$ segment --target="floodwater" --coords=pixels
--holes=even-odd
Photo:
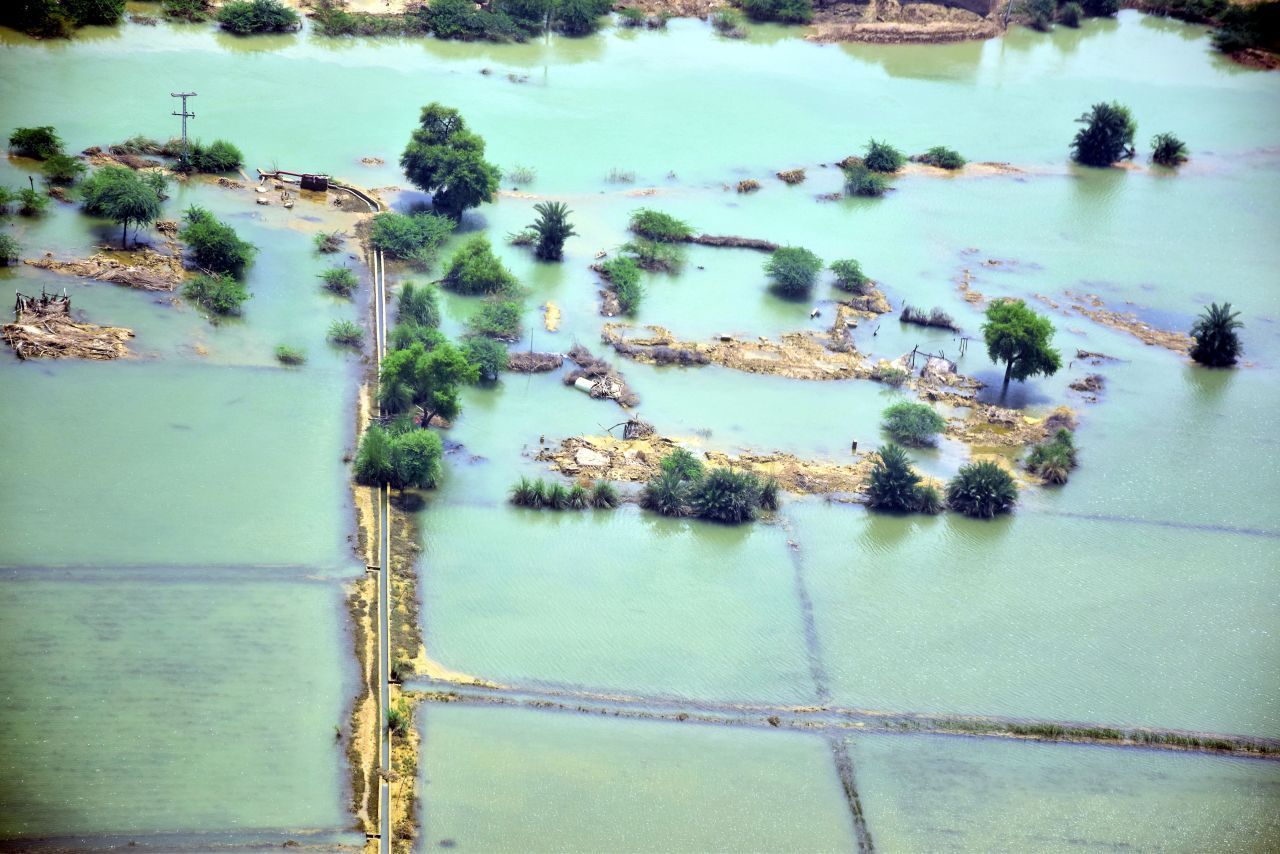
[[[975,337],[982,317],[955,288],[964,271],[987,297],[1092,293],[1163,328],[1185,329],[1206,302],[1230,300],[1245,320],[1246,366],[1216,373],[1081,316],[1050,309],[1066,368],[1010,392],[1033,415],[1064,402],[1080,411],[1081,466],[1064,489],[1026,490],[1016,515],[995,522],[874,516],[861,508],[790,498],[775,522],[737,529],[656,518],[635,509],[555,515],[508,507],[505,492],[519,476],[547,474],[532,458],[541,440],[602,431],[626,414],[564,387],[558,375],[516,376],[465,393],[442,484],[422,509],[421,612],[429,655],[449,668],[519,687],[601,691],[692,703],[827,703],[873,710],[979,714],[1280,737],[1280,525],[1276,522],[1280,269],[1280,77],[1236,67],[1210,52],[1204,29],[1128,13],[1080,29],[950,46],[819,46],[766,26],[741,43],[718,39],[702,21],[673,21],[668,30],[503,46],[292,35],[240,41],[196,25],[89,29],[71,43],[41,44],[7,33],[0,51],[0,126],[55,124],[72,149],[174,131],[170,90],[196,90],[194,134],[236,141],[252,166],[325,171],[368,187],[404,186],[394,163],[421,105],[434,99],[461,108],[498,164],[536,169],[529,193],[567,201],[577,230],[562,265],[538,264],[502,239],[531,221],[534,199],[508,195],[465,218],[463,232],[485,231],[527,289],[523,347],[565,351],[576,340],[599,350],[598,282],[586,265],[624,241],[629,211],[650,204],[687,219],[699,230],[806,245],[825,259],[857,257],[895,305],[941,306]],[[155,296],[29,269],[0,271],[0,284],[27,292],[66,287],[90,320],[135,328],[136,361],[99,364],[1,362],[0,629],[7,653],[0,676],[0,841],[75,836],[90,848],[130,835],[253,843],[350,828],[342,747],[333,737],[356,686],[340,590],[355,574],[344,463],[361,360],[323,342],[332,319],[360,317],[367,289],[352,303],[320,292],[311,236],[331,216],[311,206],[258,208],[242,193],[202,184],[174,189],[168,219],[193,202],[211,207],[260,247],[243,319],[218,325]],[[476,708],[429,708],[422,714],[423,850],[448,839],[474,849],[848,850],[857,842],[827,737]],[[1265,850],[1277,846],[1277,763],[952,737],[861,734],[848,743],[869,834],[883,850],[1133,848]],[[870,382],[808,383],[710,368],[661,368],[621,362],[647,421],[699,447],[789,451],[829,459],[881,443],[879,412],[900,394]],[[693,247],[679,276],[650,275],[639,318],[687,337],[772,335],[830,325],[832,291],[825,281],[805,302],[769,294],[755,252]],[[816,201],[840,183],[831,165],[875,135],[913,153],[938,143],[1027,171],[988,177],[901,176],[885,200]],[[1095,101],[1127,103],[1139,121],[1139,170],[1082,170],[1064,162],[1075,118]],[[11,222],[28,255],[84,256],[115,231],[59,206],[43,222]],[[915,346],[958,354],[957,335],[902,326],[889,314],[854,331],[859,349],[891,359]],[[1193,159],[1176,175],[1145,168],[1146,140],[1167,129],[1189,141]],[[962,445],[912,453],[921,470],[946,478],[967,459]],[[446,296],[445,331],[458,334],[478,301]],[[1069,381],[1096,370],[1108,384],[1095,404],[1068,390]],[[960,369],[990,381],[999,375],[974,342]],[[308,349],[304,368],[277,367],[272,350],[283,342]],[[559,333],[543,330],[539,306],[552,300],[564,311]],[[770,176],[794,165],[809,169],[806,183],[788,188]],[[1077,348],[1117,357],[1098,368],[1073,359]],[[0,181],[16,187],[28,173],[9,160]],[[765,185],[748,197],[727,188],[746,176]],[[613,169],[635,173],[632,185],[605,181]],[[388,194],[403,209],[423,198]]]

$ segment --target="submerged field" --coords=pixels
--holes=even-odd
[[[662,208],[706,231],[807,246],[826,260],[856,256],[896,309],[852,331],[859,351],[891,360],[915,347],[958,355],[957,333],[898,324],[902,303],[948,310],[971,340],[959,369],[999,388],[1000,370],[981,352],[981,312],[958,288],[1024,298],[1053,319],[1064,370],[1010,389],[1033,418],[1063,403],[1078,411],[1081,465],[1064,488],[1025,488],[1015,514],[998,520],[873,514],[863,507],[786,494],[777,516],[739,529],[659,517],[636,508],[561,514],[511,507],[506,494],[518,477],[550,475],[537,450],[626,420],[623,409],[565,387],[559,374],[515,375],[464,391],[462,413],[447,430],[444,481],[415,509],[417,600],[407,610],[440,668],[540,697],[626,697],[661,709],[832,708],[1280,737],[1280,525],[1276,523],[1280,244],[1280,77],[1237,67],[1210,52],[1203,29],[1128,12],[1081,28],[947,46],[815,46],[773,26],[727,42],[700,21],[673,21],[667,30],[497,46],[416,39],[233,38],[191,25],[86,29],[70,43],[39,43],[5,32],[0,50],[0,126],[55,124],[72,149],[173,132],[170,89],[196,90],[194,134],[235,140],[252,166],[326,172],[380,193],[398,211],[423,202],[395,165],[421,105],[433,100],[460,108],[499,165],[532,167],[534,180],[467,215],[447,250],[482,232],[525,287],[520,349],[566,352],[576,341],[616,363],[659,432],[711,452],[780,451],[839,462],[881,444],[880,411],[908,393],[865,380],[810,382],[716,367],[657,367],[624,359],[601,344],[596,252],[614,253],[637,206]],[[304,842],[357,848],[343,739],[358,680],[342,589],[362,574],[344,457],[354,446],[356,391],[368,359],[325,343],[330,321],[367,317],[368,273],[354,238],[335,259],[363,276],[353,302],[320,291],[312,235],[357,221],[305,199],[293,210],[253,204],[254,193],[197,181],[176,185],[165,219],[198,202],[259,246],[243,318],[218,324],[164,296],[22,267],[0,268],[0,285],[27,293],[65,290],[92,321],[135,329],[134,358],[114,363],[0,360],[0,432],[7,455],[0,493],[0,849],[40,840],[85,849],[137,841],[158,851]],[[428,703],[418,706],[418,850],[746,850],[891,850],[1055,850],[1073,846],[1267,851],[1279,844],[1280,765],[1272,760],[927,734],[801,732]],[[788,301],[767,290],[759,252],[691,246],[679,275],[647,274],[638,324],[660,324],[687,341],[829,329],[836,295],[824,279],[808,300]],[[1207,302],[1229,300],[1243,314],[1245,365],[1213,372],[1070,309],[1068,290],[1182,332]],[[1075,116],[1111,98],[1135,110],[1140,152],[1154,132],[1173,129],[1191,145],[1182,170],[1086,170],[1066,163]],[[817,200],[841,187],[835,163],[876,136],[913,153],[940,144],[1017,171],[898,177],[886,199]],[[119,232],[57,202],[46,219],[10,221],[27,257],[85,257]],[[567,202],[577,231],[558,266],[505,243],[544,198]],[[950,478],[972,450],[950,438],[911,456],[925,474]],[[447,293],[442,331],[457,336],[481,301]],[[281,342],[307,348],[307,364],[284,369],[272,354]],[[1097,371],[1107,384],[1093,403],[1067,384]],[[30,162],[0,162],[0,185],[25,185]],[[772,173],[805,166],[806,183],[786,187]],[[436,279],[391,266],[388,284]],[[1075,358],[1077,349],[1115,357],[1098,367]],[[542,325],[547,302],[563,314],[557,332]],[[763,182],[757,194],[732,192],[743,177]]]

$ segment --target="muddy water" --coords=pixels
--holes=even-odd
[[[867,708],[1004,715],[1280,735],[1277,558],[1276,388],[1280,195],[1280,78],[1233,67],[1210,53],[1202,29],[1130,14],[1047,36],[1019,30],[997,43],[926,47],[814,46],[765,27],[744,43],[718,41],[701,22],[673,22],[669,31],[502,47],[410,40],[333,42],[305,33],[245,42],[178,25],[89,32],[72,44],[40,45],[8,34],[0,58],[4,126],[55,123],[73,148],[171,130],[169,89],[196,89],[197,135],[234,139],[253,165],[324,170],[368,186],[404,184],[393,163],[419,106],[433,98],[461,107],[497,162],[537,169],[531,191],[567,201],[578,230],[563,265],[542,265],[506,245],[498,249],[527,288],[524,347],[564,351],[576,340],[598,348],[597,281],[586,265],[624,240],[627,214],[642,203],[669,209],[702,231],[805,244],[825,258],[858,257],[895,305],[942,306],[974,337],[982,316],[955,288],[964,271],[986,296],[1088,293],[1167,328],[1185,329],[1205,301],[1229,298],[1244,314],[1248,369],[1215,374],[1079,315],[1051,311],[1067,363],[1079,347],[1118,357],[1099,368],[1077,362],[1010,395],[1033,415],[1063,401],[1081,410],[1082,465],[1065,489],[1026,491],[1017,517],[995,523],[874,517],[859,509],[789,501],[776,525],[736,530],[652,518],[635,510],[554,517],[506,507],[505,491],[520,474],[545,474],[530,458],[540,444],[621,422],[621,410],[564,388],[558,376],[507,377],[494,389],[468,389],[443,484],[423,511],[422,615],[429,654],[451,668],[498,681],[721,701],[830,702]],[[207,813],[140,809],[143,792],[84,811],[57,808],[56,783],[95,758],[93,714],[68,720],[68,752],[50,753],[23,736],[35,779],[11,836],[251,826],[344,827],[341,757],[313,727],[342,718],[348,682],[313,691],[324,714],[292,703],[297,686],[349,673],[350,663],[304,650],[345,650],[335,591],[349,572],[342,462],[358,360],[323,344],[327,323],[359,311],[318,291],[309,240],[320,211],[259,208],[236,192],[197,186],[174,192],[167,216],[194,201],[213,207],[261,247],[244,320],[218,326],[145,295],[28,270],[0,272],[5,287],[66,287],[94,320],[136,328],[141,362],[107,365],[0,364],[1,424],[9,453],[0,499],[0,565],[28,567],[4,582],[17,590],[33,575],[65,602],[91,597],[91,582],[130,602],[152,570],[100,574],[101,567],[142,566],[235,590],[236,602],[255,602],[264,577],[307,594],[279,595],[294,667],[259,688],[277,665],[254,653],[211,704],[238,709],[248,691],[279,733],[240,716],[247,764],[283,740],[309,757],[279,772],[307,806],[271,822],[215,773]],[[848,848],[849,825],[826,742],[595,721],[566,723],[525,713],[447,709],[426,714],[424,841],[456,836],[464,816],[491,817],[490,846],[625,847],[638,831],[670,848],[744,847],[737,827],[694,836],[686,810],[715,815],[727,785],[757,775],[823,790],[808,804],[783,794],[745,827],[785,848]],[[1202,847],[1216,815],[1238,810],[1241,829],[1274,840],[1257,803],[1274,805],[1275,767],[1016,744],[979,751],[969,741],[889,737],[851,749],[873,839],[890,851],[952,845],[958,816],[981,816],[963,847],[1056,847],[1081,837],[1065,824],[1029,841],[1001,834],[999,797],[977,803],[961,790],[1002,775],[1039,783],[1042,794],[1014,805],[1029,828],[1097,802],[1092,781],[1103,775],[1137,812],[1173,812],[1203,785],[1175,847]],[[712,368],[672,369],[619,362],[659,430],[714,449],[779,449],[836,459],[881,443],[878,414],[898,394],[870,383],[803,383]],[[785,301],[765,289],[756,252],[691,248],[680,276],[650,275],[639,319],[692,338],[826,329],[834,314],[827,282],[805,301]],[[1095,101],[1116,98],[1135,109],[1141,142],[1168,128],[1189,141],[1194,159],[1180,173],[1078,170],[1063,163],[1074,117]],[[875,135],[911,151],[947,143],[974,160],[1010,160],[1026,173],[983,177],[902,176],[886,200],[815,201],[840,185],[832,163]],[[31,254],[85,255],[109,230],[61,208],[42,223],[14,225]],[[854,330],[860,349],[890,359],[918,345],[956,356],[958,336],[899,325],[892,314]],[[74,691],[112,696],[111,711],[138,728],[155,712],[154,686],[137,673]],[[933,822],[912,826],[898,766],[957,781]],[[497,241],[529,222],[536,199],[506,196],[463,223]],[[581,788],[641,753],[653,766],[620,797],[584,812]],[[539,761],[558,768],[528,808],[561,824],[521,825],[510,801]],[[1155,832],[1116,806],[1094,842],[1152,845]],[[165,665],[215,673],[221,652],[199,634],[164,656]],[[968,451],[950,442],[912,455],[932,475],[950,476]],[[169,599],[148,612],[160,638],[183,637],[190,615]],[[157,759],[140,772],[150,784],[182,788],[185,771]],[[1109,384],[1095,404],[1066,389],[1070,380],[1097,370]],[[289,372],[272,364],[277,343],[306,346],[309,365]],[[445,329],[457,333],[478,302],[446,298]],[[64,655],[113,660],[111,649],[67,637]],[[973,344],[960,367],[990,381],[998,374]],[[559,333],[543,330],[538,307],[550,299],[564,311]],[[46,695],[20,673],[12,690],[26,709]],[[791,165],[809,168],[807,183],[787,188],[769,176]],[[761,192],[741,197],[725,187],[745,176],[762,180]],[[239,631],[260,613],[246,605],[227,618]],[[194,750],[216,750],[218,734],[195,730]],[[0,180],[17,186],[26,172],[0,163]],[[635,172],[634,185],[606,183],[610,169]],[[40,458],[37,477],[13,449]],[[73,533],[44,524],[56,513]],[[390,195],[404,209],[422,198]]]

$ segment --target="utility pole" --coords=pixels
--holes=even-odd
[[[182,108],[181,112],[173,112],[172,115],[182,117],[182,161],[185,166],[189,161],[189,152],[187,126],[187,122],[188,118],[195,118],[195,113],[187,111],[187,98],[197,96],[196,92],[183,92],[179,93],[171,93],[171,97],[182,98]]]

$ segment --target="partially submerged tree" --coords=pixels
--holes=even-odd
[[[433,206],[439,211],[457,220],[466,209],[490,201],[498,186],[501,170],[483,159],[485,144],[480,136],[468,130],[459,111],[433,102],[422,109],[419,127],[414,131],[401,159],[401,165],[412,182],[425,192],[431,193]]]
[[[823,267],[821,259],[810,250],[800,247],[781,247],[769,255],[764,264],[764,270],[781,293],[793,297],[805,295],[811,289]]]
[[[890,442],[880,449],[871,472],[868,487],[869,504],[873,509],[897,512],[909,512],[915,509],[918,503],[918,488],[921,478],[913,469],[905,451],[900,445]]]
[[[447,271],[441,281],[444,286],[459,293],[467,295],[496,294],[514,291],[517,286],[515,277],[495,255],[487,238],[483,235],[476,235],[461,246],[450,260]]]
[[[814,8],[813,0],[739,0],[738,4],[752,21],[763,22],[775,22],[791,24],[806,24],[812,21]]]
[[[993,518],[999,514],[1009,512],[1017,501],[1017,487],[1010,474],[994,462],[983,461],[963,466],[947,486],[947,502],[952,509],[972,517],[981,518]]]
[[[1188,159],[1187,145],[1172,133],[1164,132],[1155,135],[1151,141],[1152,149],[1152,161],[1159,165],[1167,167],[1177,167]]]
[[[488,382],[496,381],[500,373],[507,369],[509,353],[506,347],[498,341],[483,337],[474,337],[467,340],[463,346],[463,352],[468,362],[476,367],[481,381]]]
[[[7,266],[18,261],[20,257],[20,253],[21,249],[19,243],[10,235],[6,233],[0,233],[0,266]]]
[[[461,408],[459,396],[461,386],[475,383],[480,375],[477,367],[469,362],[461,351],[446,340],[429,351],[419,342],[406,349],[392,351],[383,359],[380,373],[379,404],[389,413],[403,412],[415,405],[421,406],[424,411],[423,425],[428,425],[435,416],[449,421],[456,417]]]
[[[1197,319],[1191,328],[1191,337],[1195,340],[1189,355],[1197,362],[1208,367],[1228,367],[1236,363],[1242,351],[1242,346],[1236,330],[1244,327],[1238,319],[1240,313],[1231,311],[1230,302],[1218,305],[1215,301]]]
[[[244,285],[229,274],[202,274],[187,281],[183,291],[184,296],[216,315],[231,316],[240,314],[242,305],[250,296]]]
[[[1117,102],[1094,104],[1090,110],[1075,121],[1086,125],[1078,131],[1071,145],[1073,159],[1084,165],[1096,167],[1108,167],[1122,159],[1132,158],[1135,153],[1133,146],[1137,126],[1129,110]]]
[[[853,259],[843,259],[832,262],[829,268],[835,275],[835,285],[842,290],[856,294],[865,294],[871,282],[870,278],[863,272],[858,261]]]
[[[219,273],[229,273],[237,277],[242,275],[245,267],[251,262],[257,251],[255,246],[239,238],[232,227],[218,220],[206,209],[193,204],[183,216],[186,224],[181,233],[182,239],[192,248],[195,260],[200,267]]]
[[[883,175],[871,170],[860,159],[842,166],[845,178],[845,190],[852,195],[867,197],[882,197],[888,189],[888,184]]]
[[[1020,300],[1001,300],[990,304],[986,312],[987,319],[981,328],[991,361],[1006,364],[1003,386],[1006,390],[1011,380],[1021,381],[1036,375],[1049,376],[1057,372],[1061,364],[1060,354],[1051,344],[1055,329],[1049,319],[1034,312]]]
[[[576,234],[568,219],[570,211],[563,202],[544,202],[535,205],[534,209],[539,215],[531,227],[537,236],[535,254],[538,259],[549,261],[560,261],[563,256],[563,247],[567,238]]]
[[[471,334],[507,341],[517,341],[521,336],[521,318],[522,310],[519,301],[487,301],[467,322]]]
[[[83,162],[77,158],[69,155],[59,153],[51,156],[44,161],[42,168],[47,182],[54,185],[68,186],[73,184],[81,178],[86,172],[87,168]]]
[[[106,166],[96,171],[84,181],[81,190],[82,205],[86,213],[112,220],[122,226],[122,248],[127,247],[128,226],[133,225],[136,230],[153,222],[160,216],[162,208],[160,195],[153,182],[125,167]]]
[[[52,126],[42,126],[38,127],[16,128],[8,138],[10,152],[14,155],[44,160],[63,152],[63,143]]]
[[[632,213],[629,224],[629,229],[639,236],[656,242],[675,243],[686,242],[694,236],[694,230],[689,224],[665,212],[647,208],[641,208]]]

